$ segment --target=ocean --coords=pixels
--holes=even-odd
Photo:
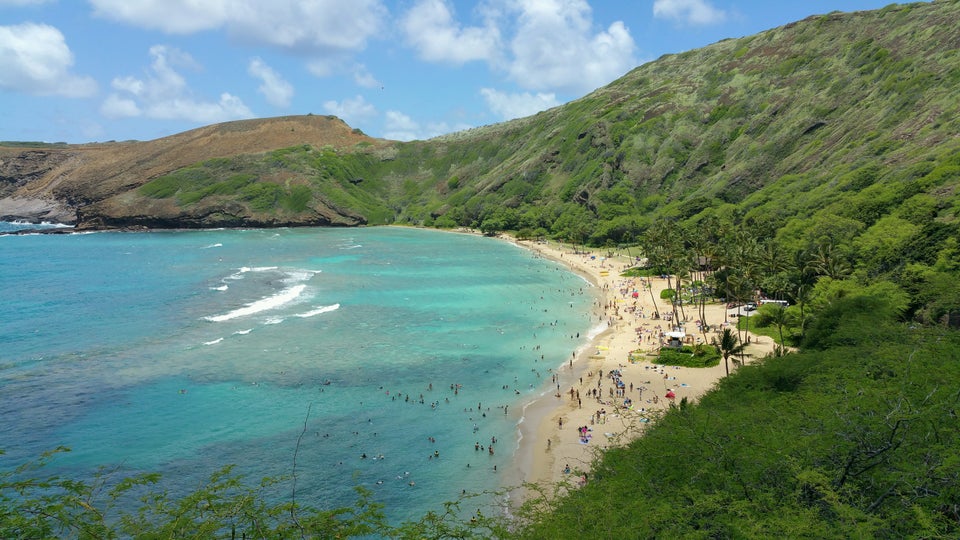
[[[55,458],[47,472],[88,479],[102,466],[118,475],[161,472],[161,488],[175,494],[191,491],[228,463],[253,486],[263,477],[296,477],[296,501],[323,509],[353,504],[357,485],[370,489],[392,523],[417,518],[466,493],[487,493],[515,480],[504,478],[517,450],[524,405],[551,390],[551,374],[585,344],[598,321],[589,315],[599,292],[566,268],[506,242],[478,236],[417,229],[388,227],[355,229],[260,229],[130,233],[114,232],[0,237],[0,304],[5,308],[0,333],[0,468],[7,469],[62,445],[72,450]],[[290,480],[279,484],[275,497],[290,497]],[[470,500],[471,507],[495,503],[487,496]]]

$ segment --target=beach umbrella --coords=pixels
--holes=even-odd
[[[665,396],[666,398],[671,400],[675,399],[676,395],[672,390],[673,389],[668,389],[668,390]]]

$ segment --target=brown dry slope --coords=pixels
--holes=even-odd
[[[0,219],[45,220],[74,223],[96,204],[133,189],[157,177],[195,163],[210,159],[257,153],[304,144],[320,147],[328,146],[343,150],[365,143],[378,145],[390,143],[369,137],[353,129],[336,117],[307,115],[236,121],[208,126],[151,141],[56,146],[16,147],[0,147]],[[318,209],[317,224],[337,220],[336,210]],[[356,216],[341,216],[346,218],[345,224],[355,224]]]

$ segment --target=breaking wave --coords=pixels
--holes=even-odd
[[[313,310],[298,314],[295,316],[302,318],[306,318],[315,316],[320,314],[329,312],[334,311],[340,308],[340,304],[338,303],[332,305],[319,307]]]
[[[294,286],[286,288],[274,295],[260,299],[245,306],[221,315],[211,316],[205,317],[205,319],[214,322],[221,322],[241,317],[252,315],[261,312],[274,309],[297,299],[307,286],[303,284],[299,284]]]

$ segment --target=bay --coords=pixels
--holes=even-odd
[[[587,342],[596,290],[563,267],[503,241],[471,235],[392,227],[356,229],[278,229],[0,236],[0,300],[5,310],[0,337],[0,418],[4,427],[2,467],[11,467],[63,444],[71,449],[53,462],[55,472],[88,479],[102,466],[122,474],[161,472],[162,488],[178,494],[194,489],[223,465],[230,464],[253,485],[263,477],[288,477],[296,472],[298,502],[326,509],[353,503],[356,485],[369,488],[393,521],[416,518],[463,494],[494,490],[511,481],[502,476],[516,453],[523,406],[551,389],[550,375]],[[280,483],[274,497],[290,496],[290,480]],[[495,505],[492,497],[479,497],[469,504]]]

